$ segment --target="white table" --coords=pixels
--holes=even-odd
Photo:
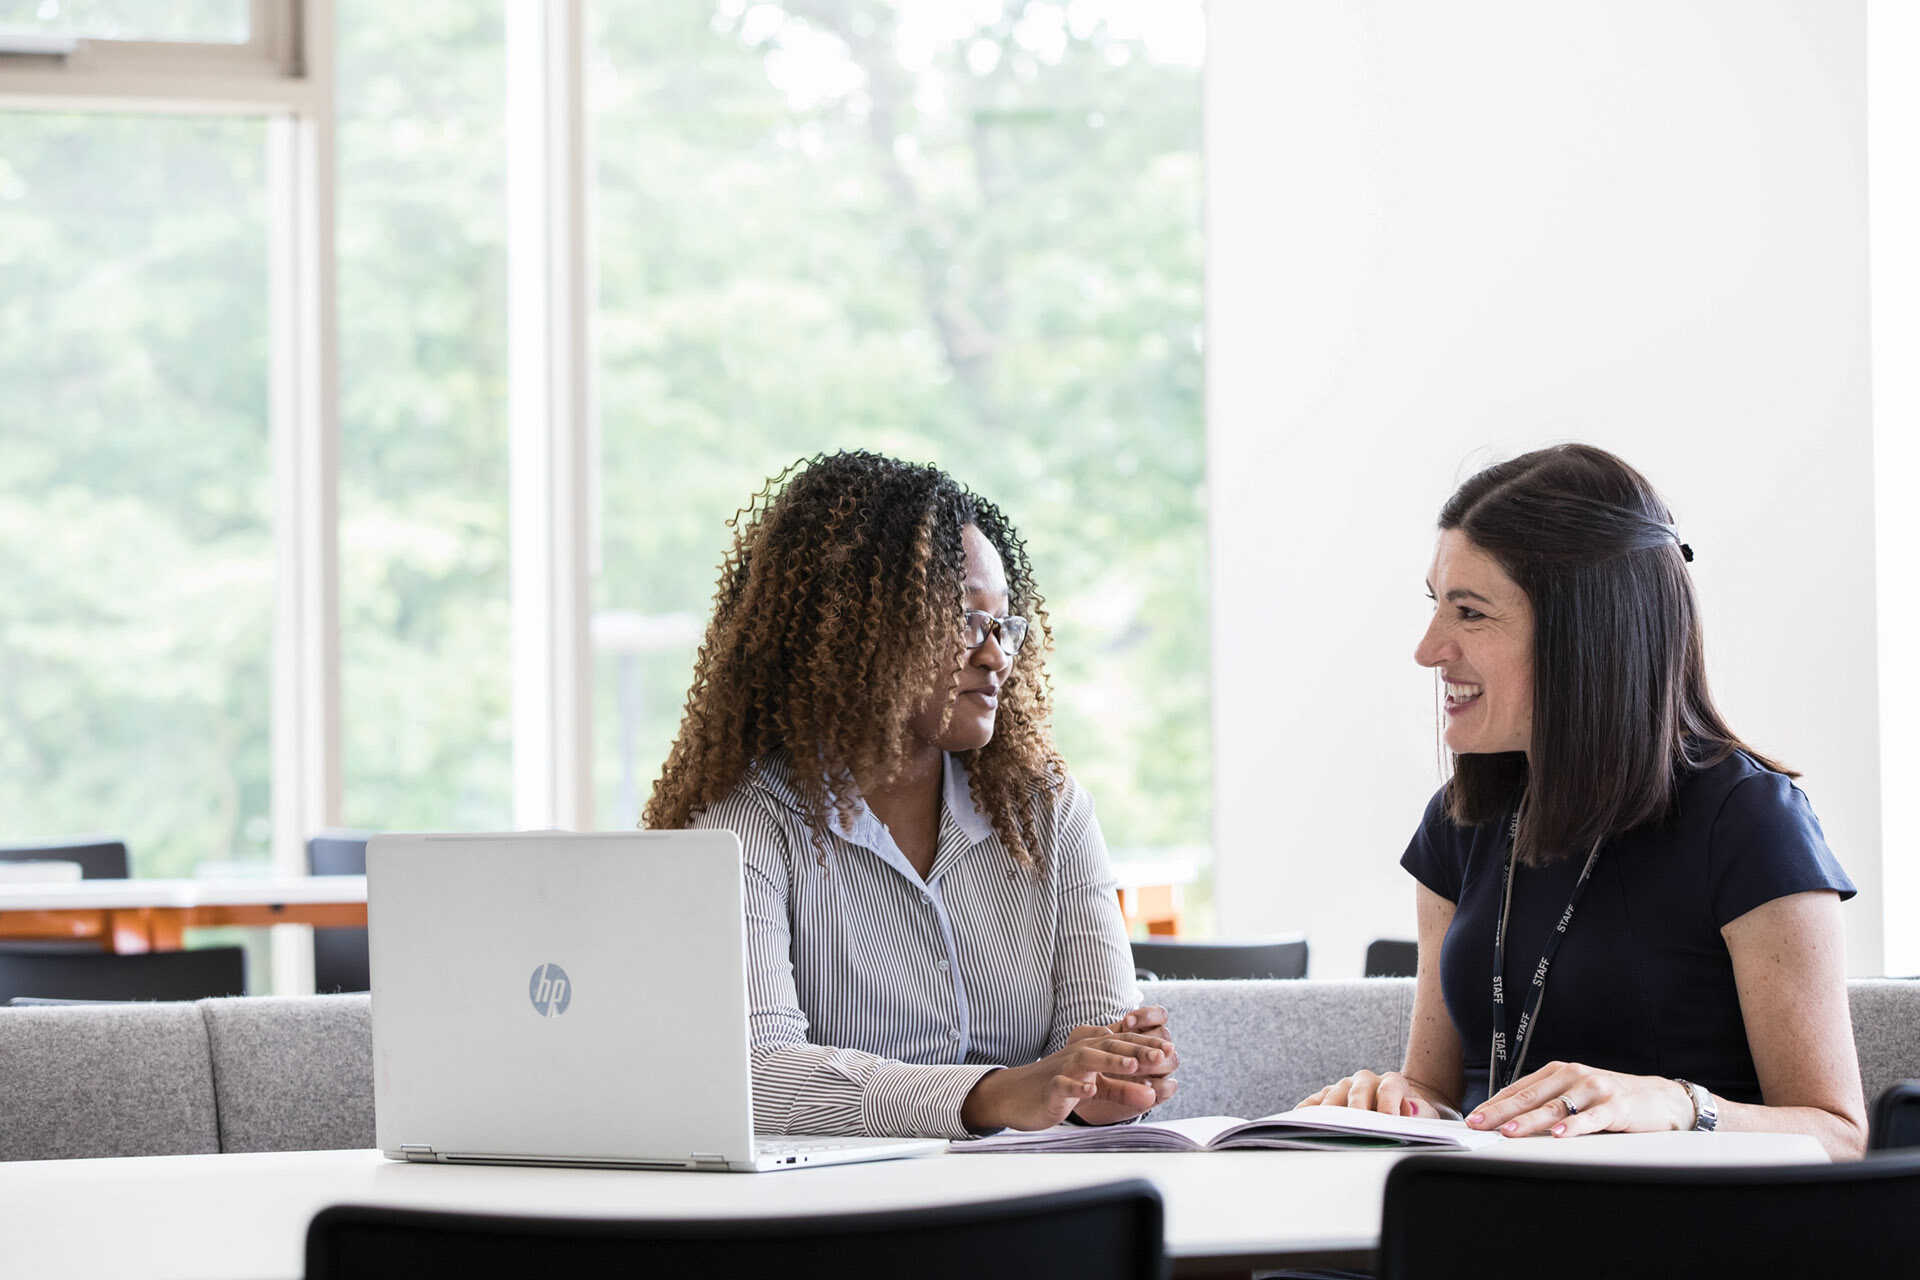
[[[198,879],[98,879],[56,883],[0,884],[0,939],[53,938],[98,940],[103,948],[126,953],[181,948],[186,927],[304,924],[326,927],[359,926],[366,924],[366,880],[364,876],[314,876],[310,877]]]
[[[371,1150],[0,1163],[0,1270],[9,1275],[86,1278],[131,1275],[264,1278],[301,1275],[306,1224],[322,1206],[349,1203],[501,1213],[663,1218],[840,1213],[995,1199],[1137,1177],[1153,1181],[1166,1201],[1166,1244],[1179,1274],[1209,1274],[1321,1262],[1361,1264],[1376,1246],[1385,1178],[1402,1152],[1239,1152],[1139,1155],[1035,1154],[961,1155],[754,1175],[423,1165],[392,1163]],[[1817,1142],[1794,1134],[1672,1134],[1522,1140],[1471,1158],[1574,1159],[1621,1164],[1751,1164],[1825,1161]]]

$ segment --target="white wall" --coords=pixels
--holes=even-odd
[[[1920,816],[1911,799],[1920,774],[1920,740],[1911,729],[1920,718],[1920,500],[1920,320],[1920,83],[1912,72],[1920,56],[1920,7],[1911,0],[1871,0],[1869,7],[1869,141],[1873,386],[1880,594],[1881,757],[1886,970],[1892,974],[1920,975]]]
[[[1543,443],[1578,438],[1616,450],[1650,476],[1677,512],[1705,609],[1710,672],[1724,712],[1747,740],[1793,764],[1861,895],[1847,911],[1851,970],[1879,972],[1882,952],[1876,702],[1874,508],[1867,344],[1863,0],[1619,0],[1574,6],[1525,0],[1214,0],[1209,44],[1209,440],[1213,554],[1217,884],[1222,935],[1305,928],[1317,976],[1356,975],[1369,938],[1412,935],[1413,886],[1396,861],[1439,778],[1432,679],[1410,659],[1428,608],[1422,588],[1438,505],[1472,469]]]

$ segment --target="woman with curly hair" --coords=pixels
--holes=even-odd
[[[861,452],[842,452],[800,462],[772,480],[729,524],[736,530],[675,743],[643,815],[649,828],[718,827],[737,833],[744,851],[755,1122],[758,1132],[960,1137],[995,1129],[1129,1121],[1172,1094],[1177,1060],[1162,1009],[1141,1007],[1112,873],[1093,807],[1051,743],[1045,658],[1052,640],[1023,542],[998,509],[936,469]]]

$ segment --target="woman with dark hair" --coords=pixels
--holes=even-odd
[[[1414,655],[1444,686],[1445,741],[1455,765],[1401,860],[1417,882],[1419,957],[1413,1024],[1402,1070],[1356,1072],[1306,1100],[1404,1114],[1467,1114],[1468,1125],[1511,1135],[1716,1128],[1802,1132],[1837,1156],[1861,1154],[1866,1122],[1845,986],[1840,902],[1854,894],[1792,772],[1743,744],[1717,712],[1708,690],[1690,550],[1652,486],[1619,458],[1591,446],[1563,445],[1527,454],[1473,475],[1444,506],[1428,590],[1436,611]]]
[[[718,827],[735,831],[744,846],[755,1126],[760,1132],[955,1137],[992,1130],[1131,1120],[1172,1094],[1177,1060],[1163,1011],[1140,1002],[1113,876],[1093,808],[1052,744],[1046,662],[1052,636],[1023,542],[998,509],[937,470],[859,451],[807,459],[774,478],[739,514],[677,738],[643,815],[649,828]]]

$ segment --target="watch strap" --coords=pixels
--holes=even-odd
[[[1699,1084],[1675,1077],[1676,1082],[1686,1089],[1693,1104],[1694,1115],[1690,1130],[1696,1132],[1711,1132],[1717,1130],[1717,1106],[1712,1093]]]

